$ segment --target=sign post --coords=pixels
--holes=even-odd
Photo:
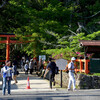
[[[64,70],[67,64],[67,60],[63,59],[58,59],[57,61],[56,59],[56,64],[58,68],[59,66],[59,70],[61,71],[60,73],[60,78],[61,76],[60,80],[61,79],[60,81],[60,85],[62,89],[62,81],[63,83],[62,78],[63,77],[62,74],[62,70]]]
[[[61,89],[62,87],[62,69],[60,74],[61,76],[61,84],[60,82]]]

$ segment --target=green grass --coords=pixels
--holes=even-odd
[[[82,73],[78,72],[77,74],[82,74],[92,76],[100,76],[100,73],[89,73],[91,74]]]
[[[100,76],[100,73],[94,73],[93,76]]]

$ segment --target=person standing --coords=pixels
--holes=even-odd
[[[36,71],[35,72],[37,71],[37,62],[35,58],[34,60],[34,69],[32,69]]]
[[[52,81],[54,86],[55,84],[55,74],[56,64],[53,60],[52,62],[52,58],[49,58],[49,64],[47,66],[46,71],[44,75],[45,78],[48,71],[49,69],[49,75],[50,87],[52,90]]]
[[[30,74],[32,74],[34,65],[33,59],[31,59],[29,65]]]
[[[2,80],[2,87],[3,85],[3,68],[5,65],[4,63],[1,68],[1,72]]]
[[[11,91],[10,93],[11,87],[11,82],[12,72],[12,68],[10,68],[11,62],[12,61],[6,61],[6,63],[4,67],[3,68],[3,81],[2,94],[5,95],[6,89],[6,81],[8,84],[8,95],[11,95]]]
[[[24,65],[25,73],[26,74],[28,74],[29,66],[29,62],[30,61],[26,60],[26,64]]]
[[[68,92],[70,90],[72,82],[73,84],[73,91],[77,90],[76,89],[75,83],[75,79],[74,75],[75,73],[74,68],[75,70],[74,64],[75,60],[76,60],[74,56],[73,58],[72,56],[71,61],[68,65],[69,75],[69,79],[68,88]]]
[[[18,84],[16,77],[17,79],[17,66],[14,62],[12,63],[13,69],[12,67],[13,71],[13,76],[12,77],[16,84],[17,82]]]
[[[21,61],[20,65],[21,63],[21,71],[25,70],[24,69],[25,61],[25,57],[22,57]]]

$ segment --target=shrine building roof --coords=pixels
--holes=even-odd
[[[80,46],[100,46],[100,40],[79,40],[80,44]]]

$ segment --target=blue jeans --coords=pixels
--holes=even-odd
[[[3,78],[3,88],[2,89],[3,95],[5,95],[6,89],[6,81],[8,84],[8,94],[10,94],[11,84],[11,80],[7,80],[7,78]]]

